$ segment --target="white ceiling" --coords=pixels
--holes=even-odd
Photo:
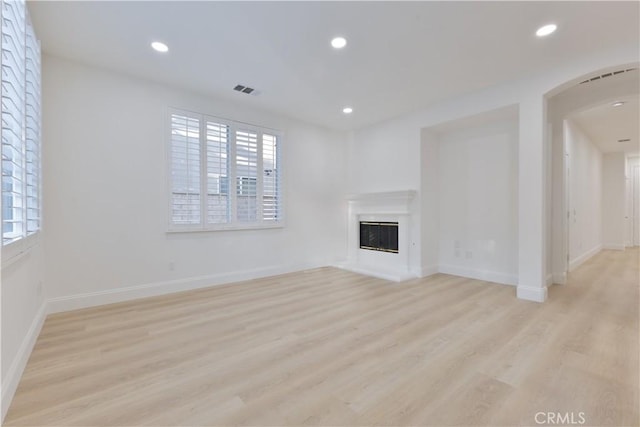
[[[613,107],[611,102],[574,114],[572,117],[599,148],[603,152],[625,152],[629,154],[638,152],[640,141],[640,103],[637,95],[619,98],[626,103],[619,107]],[[629,139],[632,141],[620,143],[619,139]]]
[[[445,99],[556,66],[563,62],[619,47],[639,48],[639,2],[159,2],[30,2],[29,6],[33,21],[45,52],[269,110],[336,129],[353,129],[431,105]],[[548,38],[536,38],[534,32],[541,24],[557,22],[559,30]],[[163,40],[172,50],[161,56],[148,48],[152,40]],[[328,43],[334,35],[344,35],[349,42],[342,51],[333,50]],[[259,96],[250,96],[231,91],[236,84],[251,86],[262,92]],[[345,105],[353,105],[354,113],[347,117],[340,112]]]

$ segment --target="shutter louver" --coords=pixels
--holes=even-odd
[[[41,92],[39,74],[40,76],[40,47],[32,27],[28,25],[26,35],[26,114],[25,118],[26,162],[26,205],[27,235],[34,234],[40,227],[40,173],[41,167],[40,142],[41,105],[40,107]]]
[[[23,1],[2,1],[2,8],[1,40],[2,60],[1,73],[2,123],[2,211],[3,245],[25,236],[25,152],[24,148],[25,86],[25,5]]]
[[[257,177],[258,155],[258,137],[257,133],[246,131],[236,131],[235,137],[236,149],[236,212],[237,220],[241,222],[253,222],[257,220]]]
[[[172,220],[173,224],[190,225],[196,225],[201,223],[200,168],[200,121],[195,118],[174,114],[171,117],[171,163],[172,185]]]
[[[280,185],[279,162],[277,137],[273,135],[263,134],[262,148],[263,152],[263,168],[264,172],[263,183],[263,209],[262,213],[264,221],[278,221],[280,218]]]
[[[206,140],[207,162],[207,218],[209,224],[215,224],[228,223],[230,214],[229,175],[229,130],[227,125],[211,122],[207,122]]]

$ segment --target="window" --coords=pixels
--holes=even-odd
[[[254,126],[183,111],[172,111],[170,115],[170,229],[175,230],[205,230],[262,227],[282,224],[282,205],[280,153],[282,136],[279,132]]]
[[[40,47],[33,28],[29,20],[27,9],[24,1],[12,0],[1,0],[1,40],[2,66],[1,75],[2,123],[1,127],[2,143],[1,147],[2,163],[2,227],[3,245],[7,245],[37,232],[40,228],[40,183],[41,173],[40,148]]]

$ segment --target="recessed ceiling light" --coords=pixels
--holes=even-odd
[[[156,41],[151,43],[151,47],[155,50],[159,52],[164,53],[168,52],[169,49],[167,45],[161,42]]]
[[[351,114],[353,112],[353,108],[351,107],[344,107],[343,110],[342,110],[344,114]]]
[[[612,104],[613,107],[619,107],[625,104],[625,102],[621,101],[617,101]]]
[[[336,48],[337,49],[341,49],[345,47],[347,43],[346,39],[343,37],[336,37],[332,39],[331,42],[332,47]]]
[[[551,34],[556,31],[557,27],[557,25],[553,24],[549,24],[539,28],[536,32],[537,37],[542,37],[547,36]]]

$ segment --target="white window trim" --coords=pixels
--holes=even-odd
[[[173,113],[200,120],[200,135],[203,135],[203,127],[207,127],[204,121],[208,120],[235,128],[255,132],[261,135],[266,131],[278,138],[278,157],[280,166],[278,170],[279,178],[281,185],[285,182],[284,177],[283,142],[284,132],[275,129],[223,118],[180,108],[169,107],[164,121],[165,137],[165,162],[166,186],[165,193],[167,197],[166,219],[167,227],[166,233],[170,234],[189,233],[202,233],[224,231],[258,230],[263,229],[281,229],[286,227],[284,188],[279,192],[280,206],[280,219],[276,221],[265,221],[261,216],[262,202],[258,206],[259,221],[246,223],[234,221],[227,223],[208,224],[206,218],[206,202],[201,198],[201,224],[176,225],[172,221],[172,181],[171,170],[172,166],[171,137],[171,117]],[[230,205],[230,218],[236,218],[236,192],[234,186],[234,192],[229,189]],[[236,167],[230,167],[228,180],[230,188],[236,181]],[[229,155],[231,159],[236,159],[236,147],[235,143],[229,146]],[[262,164],[262,154],[258,160],[258,171]],[[262,138],[259,138],[258,151],[262,149]],[[257,195],[259,201],[262,194],[261,189]],[[207,154],[201,150],[201,158]],[[205,174],[201,172],[201,180],[204,179]],[[201,159],[201,169],[203,164]]]
[[[39,230],[24,237],[13,241],[3,246],[2,247],[1,265],[3,269],[7,267],[30,253],[32,249],[40,244],[41,227]]]

